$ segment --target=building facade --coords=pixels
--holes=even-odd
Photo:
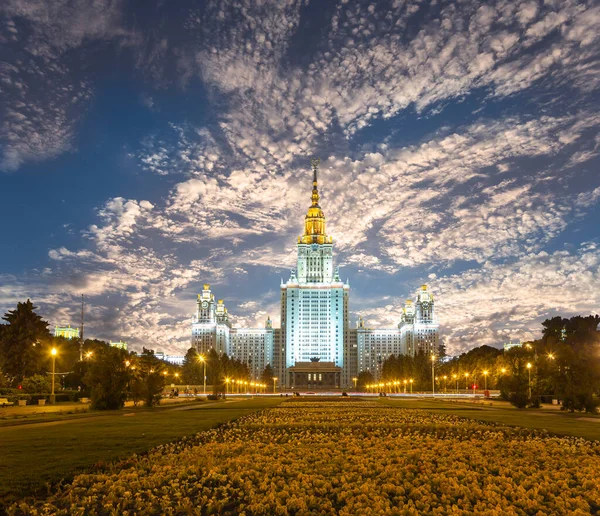
[[[198,295],[196,311],[192,318],[192,345],[202,354],[212,349],[248,364],[253,378],[258,378],[267,364],[271,365],[282,386],[288,388],[349,388],[360,371],[368,371],[379,379],[384,360],[393,354],[437,353],[439,344],[439,325],[436,318],[433,296],[426,285],[421,286],[414,300],[406,300],[397,328],[383,329],[370,329],[360,319],[356,328],[349,328],[349,283],[342,280],[333,259],[333,238],[326,233],[325,217],[319,203],[317,172],[318,162],[313,162],[313,179],[311,203],[304,220],[304,233],[297,240],[297,267],[290,272],[289,280],[280,282],[281,328],[273,328],[269,317],[264,328],[246,329],[231,327],[222,299],[216,303],[209,285],[205,285],[202,294]]]
[[[69,325],[66,327],[60,327],[56,326],[54,332],[54,337],[63,337],[69,339],[79,339],[79,328],[73,328]]]
[[[121,340],[113,342],[112,340],[110,343],[109,343],[111,347],[113,347],[124,350],[127,350],[128,345],[127,342]]]

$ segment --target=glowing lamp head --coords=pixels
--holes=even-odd
[[[56,348],[52,348],[51,350],[51,354],[52,356],[56,356],[57,355],[57,351]]]

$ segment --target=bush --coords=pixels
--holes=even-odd
[[[508,401],[514,406],[518,408],[526,408],[529,400],[527,393],[519,392],[511,392],[508,397]]]
[[[0,396],[4,396],[3,397],[12,395],[14,396],[18,395],[23,392],[22,391],[22,390],[16,388],[2,387],[4,388],[0,388]]]
[[[342,396],[345,397],[349,396],[348,395],[347,392],[343,391],[345,392],[342,392]]]
[[[579,393],[573,394],[565,395],[561,409],[563,410],[576,411],[591,413],[596,413],[598,408],[600,405],[600,398],[591,393]]]
[[[219,399],[219,395],[215,394],[210,394],[207,396],[207,400],[215,401]]]
[[[33,376],[25,378],[22,383],[23,391],[27,393],[32,393],[51,392],[51,380],[47,376],[43,375],[33,375]]]

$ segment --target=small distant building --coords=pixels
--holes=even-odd
[[[506,343],[503,344],[503,348],[504,352],[505,352],[513,348],[520,347],[522,347],[522,344],[520,340],[515,340],[517,341],[510,341]]]
[[[158,359],[177,366],[182,366],[184,362],[185,356],[181,355],[169,355],[162,352],[155,352],[154,356]]]
[[[66,327],[61,327],[57,326],[55,327],[54,336],[57,337],[63,337],[69,339],[78,339],[80,335],[79,328],[73,328],[69,325]]]
[[[127,350],[127,343],[121,340],[117,341],[119,342],[110,342],[110,346],[113,347],[124,350]]]

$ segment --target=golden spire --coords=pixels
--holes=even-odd
[[[305,226],[304,235],[298,239],[299,243],[307,244],[318,243],[316,244],[332,243],[332,238],[325,235],[325,217],[319,205],[319,201],[320,197],[318,192],[317,171],[320,160],[317,158],[311,160],[311,165],[313,169],[313,175],[312,204],[307,213],[305,220]]]

